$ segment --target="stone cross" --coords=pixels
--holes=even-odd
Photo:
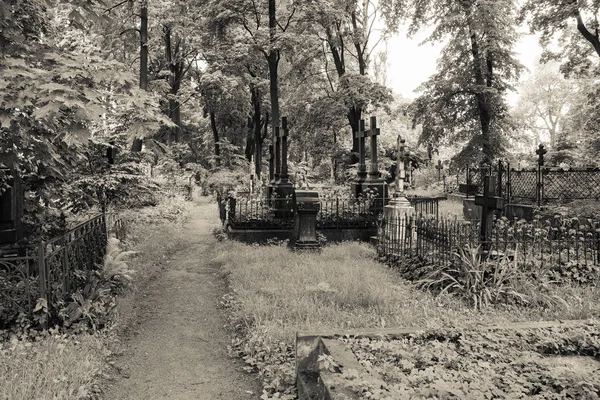
[[[274,168],[275,170],[274,161],[274,147],[271,143],[271,145],[269,145],[269,181],[273,181],[274,179]]]
[[[475,196],[475,205],[482,206],[482,211],[480,231],[480,241],[484,251],[490,250],[487,242],[491,237],[493,222],[493,217],[496,210],[502,210],[504,206],[504,201],[502,197],[495,196],[494,188],[496,187],[495,177],[485,176],[484,179],[484,187],[483,196],[479,195]]]
[[[365,155],[365,122],[362,118],[359,122],[359,128],[356,133],[356,137],[359,141],[359,166],[358,177],[364,178],[366,174]]]
[[[281,173],[280,177],[282,183],[287,183],[289,179],[287,157],[287,142],[289,131],[287,125],[287,117],[282,117],[282,134],[280,139],[281,149],[281,162],[282,164],[281,169]]]
[[[399,135],[397,139],[397,164],[396,179],[396,183],[397,193],[401,195],[404,193],[405,167],[404,165],[405,149],[405,140]]]
[[[366,133],[371,139],[371,145],[370,143],[371,151],[371,162],[369,175],[373,178],[379,178],[380,174],[378,170],[377,149],[377,136],[380,135],[380,130],[377,126],[376,117],[372,115],[371,120],[371,124],[369,132]]]
[[[435,168],[437,171],[437,178],[438,182],[440,181],[441,173],[441,171],[443,168],[441,161],[442,160],[438,160],[438,162]]]
[[[544,162],[544,156],[547,152],[547,151],[541,143],[536,151],[535,151],[538,156],[538,164],[539,166],[543,166]]]

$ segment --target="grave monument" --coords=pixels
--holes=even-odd
[[[397,165],[396,180],[394,184],[396,189],[388,205],[384,207],[385,235],[386,239],[393,240],[404,240],[406,236],[406,217],[414,213],[414,209],[406,198],[404,190],[406,172],[404,163],[405,157],[405,140],[400,136],[398,136],[397,143]]]
[[[382,178],[378,167],[377,138],[380,134],[380,128],[377,127],[377,121],[375,115],[370,118],[370,127],[368,131],[365,131],[365,124],[364,120],[360,120],[359,129],[357,136],[359,139],[359,170],[356,178],[352,185],[352,191],[357,198],[367,190],[376,191],[376,198],[373,205],[374,210],[381,212],[385,206],[388,195],[388,188],[386,182]],[[365,137],[370,137],[370,166],[369,173],[366,172],[365,149]]]

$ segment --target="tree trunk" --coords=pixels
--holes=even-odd
[[[257,89],[254,88],[252,91],[252,103],[254,108],[253,113],[254,142],[254,148],[255,152],[254,156],[255,172],[256,178],[260,180],[262,168],[262,143],[263,143],[261,135],[261,113],[260,94]]]
[[[210,111],[210,118],[211,128],[213,133],[214,147],[214,152],[216,161],[216,165],[218,168],[221,164],[220,155],[219,134],[217,128],[215,116],[214,112]]]
[[[179,91],[184,69],[183,60],[181,60],[178,53],[181,51],[180,46],[180,41],[176,39],[175,55],[172,44],[171,29],[167,26],[163,26],[165,49],[165,61],[169,69],[170,73],[167,79],[170,89],[170,95],[168,101],[168,108],[167,115],[176,126],[172,127],[167,142],[170,144],[173,140],[178,144],[181,140],[181,121],[180,104],[176,97]]]
[[[467,21],[469,25],[471,48],[473,59],[475,82],[477,86],[476,96],[478,109],[479,118],[481,126],[482,144],[483,162],[487,164],[491,165],[493,161],[493,150],[491,147],[491,131],[490,126],[492,118],[492,112],[490,104],[489,93],[485,89],[490,88],[493,81],[492,72],[492,55],[488,53],[486,57],[486,73],[483,73],[482,56],[477,36],[472,27],[472,20],[469,14],[471,11],[467,9]]]
[[[278,127],[280,123],[279,96],[278,85],[278,73],[279,51],[274,49],[275,45],[277,23],[276,14],[276,0],[269,0],[269,41],[271,46],[267,57],[269,73],[271,108],[272,128],[272,143],[275,144],[275,127]]]
[[[147,91],[148,83],[148,48],[147,44],[148,38],[148,0],[143,0],[141,5],[140,20],[140,60],[139,83],[141,89]],[[134,152],[141,152],[143,142],[141,138],[134,138],[131,150]]]
[[[255,152],[254,132],[253,125],[253,118],[249,116],[247,119],[246,128],[246,133],[245,150],[244,152],[246,160],[250,163]]]

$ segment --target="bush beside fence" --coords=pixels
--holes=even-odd
[[[80,271],[90,271],[102,266],[107,244],[107,231],[114,231],[117,237],[123,238],[127,230],[123,221],[115,217],[108,218],[102,214],[81,223],[60,236],[33,246],[17,247],[7,250],[0,258],[0,329],[6,328],[8,324],[19,319],[21,315],[29,318],[35,313],[41,313],[54,318],[57,311],[53,306],[63,303],[81,284]],[[109,219],[110,227],[106,227]]]
[[[543,270],[552,278],[571,278],[582,283],[589,281],[592,276],[600,277],[600,221],[590,220],[569,219],[528,223],[524,221],[509,221],[503,217],[494,222],[491,236],[482,241],[480,237],[479,224],[447,219],[435,219],[413,216],[404,216],[381,224],[378,233],[378,254],[390,263],[394,264],[408,257],[417,256],[432,264],[448,267],[457,261],[456,256],[459,249],[475,248],[480,247],[488,259],[497,260],[507,259],[523,269],[534,269]]]

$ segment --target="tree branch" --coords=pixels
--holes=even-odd
[[[578,31],[582,34],[585,39],[592,44],[596,52],[600,57],[600,41],[598,35],[598,31],[594,34],[589,31],[586,27],[581,16],[579,9],[577,8],[574,13],[577,21],[577,27]]]

